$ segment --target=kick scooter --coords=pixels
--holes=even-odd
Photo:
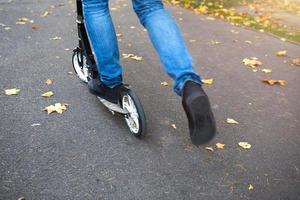
[[[139,137],[143,136],[146,132],[146,121],[144,111],[141,103],[137,95],[133,91],[129,85],[124,85],[121,86],[117,104],[112,103],[102,98],[97,97],[104,106],[113,114],[118,113],[124,116],[125,121],[130,131],[134,136]],[[79,46],[73,50],[72,62],[74,70],[79,78],[82,82],[87,83],[91,79],[95,79],[99,78],[100,74],[97,70],[95,59],[88,38],[84,23],[83,15],[82,4],[81,0],[76,0],[77,8],[77,23],[79,42]]]

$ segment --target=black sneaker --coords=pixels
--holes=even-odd
[[[119,89],[122,84],[119,85],[114,87],[115,88],[110,88],[104,85],[99,81],[101,80],[95,79],[90,79],[88,83],[88,87],[90,92],[93,94],[110,102],[116,104],[118,103]]]
[[[200,85],[192,81],[187,81],[184,86],[182,96],[182,104],[187,116],[189,124],[190,136],[193,144],[198,145],[204,144],[211,140],[214,136],[216,132],[216,125],[215,121],[210,105],[208,97]]]

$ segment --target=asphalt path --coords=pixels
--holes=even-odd
[[[267,34],[234,26],[219,20],[211,20],[204,15],[197,15],[188,10],[171,6],[166,6],[180,27],[194,60],[195,67],[201,74],[203,78],[214,78],[214,84],[203,86],[210,97],[218,128],[218,134],[209,144],[198,147],[192,145],[188,135],[187,120],[181,106],[181,99],[172,91],[171,80],[164,72],[157,55],[131,7],[131,1],[116,0],[111,2],[112,14],[117,32],[122,34],[119,43],[121,53],[132,53],[143,57],[142,61],[122,59],[125,82],[131,84],[142,101],[147,118],[148,134],[143,140],[137,139],[130,134],[121,116],[113,116],[87,89],[72,72],[71,51],[77,44],[76,18],[74,1],[26,0],[0,0],[0,73],[1,92],[0,97],[0,200],[23,198],[28,199],[191,199],[299,199],[300,193],[300,89],[300,68],[291,64],[292,59],[300,56],[300,46],[271,36]],[[270,68],[274,71],[268,75],[259,71],[255,72],[241,63],[244,58],[254,56],[263,62],[263,68]],[[49,115],[42,109],[57,102],[70,104],[63,114],[53,113]],[[282,79],[286,81],[286,86],[270,86],[260,81],[264,78]],[[19,17],[26,17],[33,20],[38,25],[38,29],[32,29],[30,24],[22,25],[15,24]],[[2,90],[15,87],[22,88],[21,93],[15,96],[6,96]],[[237,145],[242,141],[252,144],[251,149],[245,150]],[[44,98],[40,94],[49,90],[54,91],[54,97]],[[278,50],[287,50],[287,56],[279,57],[275,55]],[[226,118],[234,118],[240,124],[226,124]],[[216,149],[215,144],[219,142],[227,145],[223,149]],[[43,82],[50,78],[54,84],[48,85]],[[161,86],[162,81],[170,82],[170,86]],[[51,12],[47,17],[41,17],[46,11]],[[213,152],[206,150],[209,146],[214,148]],[[55,37],[61,37],[61,40],[49,40]],[[60,2],[64,5],[52,8]],[[171,124],[177,125],[175,130]],[[222,42],[217,45],[214,41]]]

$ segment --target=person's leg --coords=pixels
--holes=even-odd
[[[149,36],[154,46],[158,53],[167,73],[168,73],[175,82],[174,89],[177,94],[182,96],[182,104],[187,116],[189,124],[190,136],[192,141],[196,146],[207,142],[211,140],[215,134],[216,130],[215,120],[211,109],[208,97],[201,86],[201,77],[194,71],[193,66],[192,59],[189,53],[182,37],[179,29],[171,17],[164,8],[161,0],[133,0],[133,7],[141,22],[148,31]]]
[[[191,80],[201,85],[201,80],[199,74],[194,71],[192,59],[187,49],[180,31],[175,22],[169,14],[164,8],[161,0],[133,0],[133,7],[139,19],[142,24],[147,30],[152,43],[159,55],[160,59],[164,66],[165,70],[174,81],[174,91],[180,96],[184,85],[187,80]]]
[[[100,80],[104,85],[111,88],[118,85],[122,84],[122,68],[119,62],[119,52],[116,35],[111,16],[110,16],[108,4],[108,0],[83,0],[83,12],[85,25],[90,43],[94,52],[96,59],[97,68],[101,75]]]

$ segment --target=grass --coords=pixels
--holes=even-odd
[[[252,0],[165,0],[168,2],[188,8],[193,10],[198,13],[208,14],[213,17],[222,19],[231,23],[237,26],[241,26],[250,27],[264,32],[268,32],[285,39],[298,42],[300,43],[300,31],[293,31],[289,29],[284,26],[279,24],[274,20],[268,16],[264,15],[253,16],[247,13],[238,12],[233,8],[235,7],[255,2]]]

